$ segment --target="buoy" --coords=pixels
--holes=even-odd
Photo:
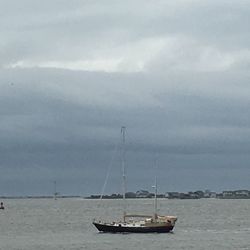
[[[4,206],[2,201],[0,204],[0,209],[4,209]]]

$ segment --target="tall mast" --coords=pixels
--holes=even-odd
[[[121,158],[122,170],[122,176],[123,182],[122,180],[123,202],[123,219],[125,222],[126,212],[126,202],[125,198],[126,192],[126,180],[125,163],[125,136],[126,128],[127,127],[123,126],[121,128],[121,136],[122,144],[122,148],[121,152],[122,152]]]

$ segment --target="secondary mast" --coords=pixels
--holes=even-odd
[[[155,158],[155,173],[156,171],[155,176],[155,183],[153,187],[155,189],[154,200],[154,217],[153,217],[155,221],[157,218],[157,195],[158,191],[157,182],[157,168],[158,170],[157,166],[158,168],[157,164],[157,160]]]
[[[157,191],[158,193],[157,186],[157,176],[155,176],[155,187],[154,185],[155,190],[154,205],[154,218],[156,221],[157,217]]]

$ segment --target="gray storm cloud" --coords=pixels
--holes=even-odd
[[[102,3],[94,1],[89,2],[73,1],[69,4],[67,1],[35,3],[31,1],[18,2],[14,1],[2,1],[1,16],[1,59],[3,67],[56,67],[68,69],[97,70],[116,72],[149,70],[153,67],[164,69],[213,71],[230,70],[234,64],[239,64],[250,60],[249,51],[248,13],[249,5],[245,2],[235,3],[231,1],[221,1],[217,3],[206,1],[176,1],[172,3],[159,0],[158,5],[151,1],[126,2],[114,1]],[[139,11],[143,5],[143,11]]]
[[[103,3],[99,1],[39,1],[0,1],[0,134],[0,189],[3,194],[40,194],[52,192],[49,187],[55,178],[61,183],[62,192],[83,194],[99,192],[115,146],[119,141],[119,127],[126,124],[128,132],[127,145],[128,171],[131,175],[131,189],[147,188],[147,183],[151,182],[152,164],[155,154],[159,154],[161,191],[196,189],[250,188],[247,180],[250,142],[249,115],[250,97],[249,74],[250,56],[248,24],[250,4],[245,1],[237,3],[233,1],[188,1],[180,0],[172,2],[160,1],[110,1]],[[117,157],[115,175],[119,175],[119,160]],[[164,181],[170,173],[172,177],[170,182]],[[120,182],[113,179],[113,189]],[[194,178],[201,180],[194,183]]]

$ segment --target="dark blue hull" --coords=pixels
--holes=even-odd
[[[172,231],[173,230],[173,226],[159,226],[149,227],[145,226],[139,227],[131,227],[122,225],[120,226],[116,226],[93,222],[93,223],[98,230],[102,232],[119,233],[167,233]]]

